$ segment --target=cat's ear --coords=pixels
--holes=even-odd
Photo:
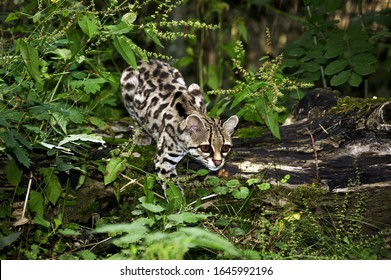
[[[194,83],[192,84],[188,87],[188,91],[191,95],[195,95],[196,96],[201,94],[200,88],[199,85],[198,85]]]
[[[228,134],[232,135],[234,132],[235,128],[237,125],[239,121],[238,117],[235,115],[234,115],[229,118],[229,119],[224,122],[223,127],[228,133]]]
[[[196,137],[197,139],[197,136],[206,131],[206,129],[201,119],[197,115],[191,114],[193,115],[189,115],[186,119],[186,125],[189,133],[192,137]]]
[[[200,86],[194,83],[188,87],[188,91],[190,95],[191,95],[194,102],[198,109],[198,111],[204,113],[202,114],[207,114],[206,108],[203,95],[201,93]]]

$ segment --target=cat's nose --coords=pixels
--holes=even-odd
[[[214,163],[216,167],[220,166],[222,164],[222,160],[213,160]]]

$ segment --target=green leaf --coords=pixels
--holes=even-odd
[[[37,83],[41,84],[42,82],[41,73],[39,69],[40,61],[37,49],[28,43],[23,40],[19,40],[18,43],[19,49],[25,65],[28,71],[31,76]]]
[[[42,226],[47,229],[51,228],[50,227],[50,222],[47,220],[42,216],[40,215],[38,215],[34,217],[33,222],[38,225]]]
[[[22,232],[23,231],[18,231],[20,232],[14,232],[6,236],[2,236],[0,239],[0,250],[8,246],[15,241],[16,241]]]
[[[283,60],[283,67],[289,67],[287,68],[294,67],[301,65],[301,62],[297,59],[291,58],[287,58]]]
[[[357,64],[361,64],[366,65],[375,63],[377,60],[377,59],[373,54],[369,53],[361,53],[354,55],[351,59],[351,61],[353,65]]]
[[[213,192],[217,194],[218,195],[224,195],[228,193],[228,187],[221,186],[217,186],[213,188]]]
[[[137,69],[137,62],[133,51],[132,50],[133,47],[137,47],[132,40],[122,35],[115,35],[113,41],[114,39],[114,45],[117,50],[125,61],[131,66],[135,69]]]
[[[294,48],[288,52],[288,55],[291,56],[296,57],[300,57],[306,53],[306,52],[303,48],[299,47],[295,48]]]
[[[157,36],[153,31],[154,30],[150,29],[147,28],[143,30],[145,31],[145,32],[149,38],[151,38],[154,43],[163,48],[164,48],[164,47],[161,42],[159,38]]]
[[[250,186],[259,182],[259,179],[255,178],[251,178],[246,181],[247,185],[249,185]]]
[[[19,146],[20,147],[15,148],[14,151],[16,157],[19,162],[27,168],[30,168],[31,162],[31,161],[27,152],[27,151]]]
[[[13,129],[12,130],[6,131],[1,134],[0,133],[0,137],[3,141],[6,147],[10,149],[14,154],[19,163],[20,163],[26,167],[29,168],[31,163],[29,156],[25,148],[29,149],[30,151],[31,147],[31,144],[22,136],[17,132]]]
[[[342,84],[343,84],[349,80],[351,74],[351,70],[345,70],[332,77],[331,81],[330,82],[331,86],[338,86]]]
[[[310,62],[303,63],[301,67],[304,70],[310,72],[315,72],[320,71],[320,66],[317,62],[313,61],[308,61]]]
[[[55,205],[59,198],[62,192],[62,188],[58,178],[54,173],[54,169],[52,168],[42,168],[41,167],[40,172],[44,177],[45,185],[46,183],[45,193],[49,201],[54,205]]]
[[[250,192],[249,193],[249,189],[246,187],[241,187],[237,190],[235,190],[232,192],[232,196],[237,199],[244,199],[248,197]]]
[[[348,61],[346,60],[336,60],[332,62],[325,68],[325,74],[328,75],[333,75],[340,72],[345,69],[345,68],[348,64]]]
[[[227,181],[226,186],[232,188],[238,187],[240,184],[239,180],[235,179],[234,179]]]
[[[171,221],[178,223],[176,224],[185,223],[196,223],[202,220],[204,220],[209,216],[205,214],[196,214],[189,212],[182,212],[184,213],[176,214],[172,214],[166,217]]]
[[[125,34],[131,31],[133,29],[126,24],[127,23],[121,22],[119,24],[115,25],[104,25],[104,29],[108,31],[110,33],[108,34],[114,35]]]
[[[87,14],[82,16],[81,17],[78,21],[78,24],[82,31],[91,39],[94,35],[98,29],[99,20],[98,19],[95,15],[91,14]]]
[[[373,50],[373,44],[367,41],[359,40],[356,41],[358,42],[354,42],[350,41],[350,52],[353,53],[359,53],[371,51]]]
[[[261,183],[263,184],[259,184],[258,187],[260,190],[264,191],[270,189],[271,187],[269,183]]]
[[[143,203],[141,204],[143,208],[149,211],[154,213],[158,213],[163,211],[166,209],[164,208],[160,205],[158,205],[150,203]]]
[[[326,51],[324,57],[327,59],[329,59],[337,57],[343,54],[345,50],[345,46],[344,46],[343,42],[339,42],[335,44],[328,42],[326,47]]]
[[[37,216],[43,216],[44,211],[43,198],[42,194],[41,193],[34,190],[31,190],[30,193],[28,206],[29,206],[30,211],[35,212]]]
[[[147,231],[145,227],[140,226],[140,228],[139,229],[135,228],[135,229],[131,231],[117,239],[115,239],[113,240],[113,244],[123,248],[128,248],[130,244],[138,242],[146,236],[146,231]]]
[[[5,168],[5,171],[8,182],[12,185],[11,186],[17,187],[19,185],[23,172],[17,165],[15,160],[13,158],[12,160],[8,162]]]
[[[68,143],[71,143],[79,141],[88,142],[92,142],[96,143],[105,144],[105,142],[102,137],[103,136],[98,136],[94,134],[73,134],[66,136],[63,140],[59,142],[58,146],[62,146]]]
[[[53,59],[64,60],[64,61],[68,60],[72,58],[72,54],[71,50],[63,48],[58,48],[53,51],[49,52],[55,55],[56,56],[51,58]]]
[[[16,20],[19,18],[17,14],[13,12],[9,13],[4,21],[6,23]]]
[[[104,176],[104,184],[107,185],[111,183],[116,180],[118,176],[121,172],[125,170],[126,166],[126,160],[118,157],[113,157],[115,158],[111,158],[108,164],[107,164]]]
[[[134,21],[137,19],[137,13],[131,12],[124,14],[121,19],[122,23],[123,22],[130,27],[134,27],[133,26]]]
[[[75,80],[70,82],[69,85],[73,88],[79,88],[83,87],[83,89],[86,93],[90,94],[91,93],[93,94],[97,92],[101,89],[101,85],[100,84],[107,82],[107,80],[102,78],[88,78],[90,79],[80,80]]]
[[[362,76],[365,76],[371,74],[375,72],[375,68],[371,65],[367,64],[357,64],[359,63],[353,65],[353,71]]]
[[[96,259],[96,255],[90,251],[86,250],[81,250],[83,251],[78,252],[78,254],[82,260],[94,260]]]
[[[81,233],[79,231],[72,229],[67,228],[63,229],[59,229],[59,231],[58,231],[61,235],[68,236],[79,236]]]
[[[101,233],[109,233],[112,235],[116,235],[124,233],[128,233],[128,234],[132,233],[139,234],[141,233],[144,234],[147,232],[147,228],[145,226],[141,225],[135,221],[135,222],[127,224],[126,223],[118,224],[108,224],[100,226],[97,227],[94,231],[94,232]]]
[[[54,129],[56,129],[55,126],[58,125],[61,129],[64,134],[67,134],[67,126],[69,122],[69,120],[67,116],[61,112],[53,112],[52,114],[52,118],[50,119],[50,123]]]
[[[175,183],[171,181],[167,181],[168,188],[166,190],[167,197],[169,201],[169,203],[167,207],[167,210],[176,210],[181,208],[184,203],[185,200],[182,192],[180,187],[175,184]]]
[[[90,123],[102,130],[106,128],[107,126],[108,128],[108,125],[105,121],[100,118],[93,116],[89,117],[89,119]]]
[[[279,121],[278,115],[279,114],[274,111],[273,111],[269,108],[267,112],[266,113],[266,117],[265,121],[267,126],[268,126],[274,137],[275,137],[278,139],[282,138],[281,137],[280,135],[279,124],[278,119]]]
[[[187,235],[187,241],[192,243],[193,246],[204,247],[216,250],[220,250],[229,255],[239,257],[240,253],[238,249],[228,241],[224,238],[214,233],[205,230],[200,228],[194,227],[192,228],[186,227],[181,229],[180,227],[179,232]]]
[[[153,191],[152,191],[155,184],[155,177],[150,175],[148,175],[145,179],[144,185],[143,186],[145,197],[145,198],[144,202],[148,203],[152,203],[154,200],[154,195]]]
[[[209,174],[211,172],[207,169],[199,169],[196,173],[197,176],[205,176]]]
[[[349,82],[350,85],[356,87],[360,85],[362,81],[362,76],[353,71],[350,77]]]
[[[216,176],[210,176],[206,178],[205,177],[204,183],[208,185],[214,187],[219,185],[217,184],[219,184],[221,180]]]
[[[18,122],[21,120],[22,116],[22,112],[14,111],[4,111],[0,112],[0,126],[6,127],[10,127],[11,125],[10,122],[14,122]],[[0,97],[1,99],[1,94]],[[9,122],[7,121],[11,121]]]
[[[241,92],[235,94],[234,99],[232,102],[230,109],[234,108],[236,106],[242,102],[250,93],[248,88],[246,88],[241,91]]]

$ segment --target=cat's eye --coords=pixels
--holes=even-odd
[[[210,152],[210,146],[208,145],[200,145],[199,147],[202,152],[206,153]]]
[[[230,145],[223,145],[221,149],[222,154],[223,153],[226,153],[230,151],[231,147]]]

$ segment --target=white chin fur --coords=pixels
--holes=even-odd
[[[206,167],[210,170],[213,171],[217,171],[221,169],[223,166],[223,164],[217,167],[215,165],[207,164],[206,163]]]

